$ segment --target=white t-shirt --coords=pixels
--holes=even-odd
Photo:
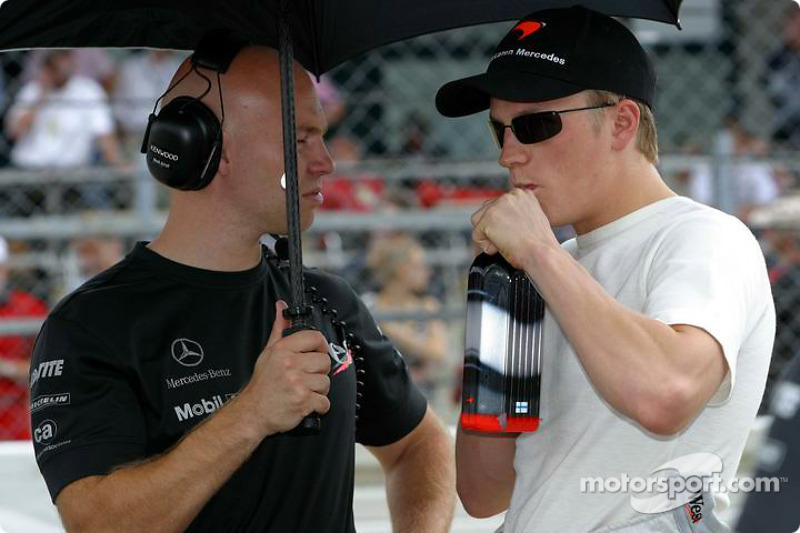
[[[11,153],[11,160],[14,165],[23,168],[68,167],[91,165],[96,137],[112,133],[115,128],[105,92],[97,82],[80,76],[72,76],[64,87],[52,91],[42,103],[29,131],[17,141]],[[42,90],[37,82],[30,82],[22,87],[9,114],[9,120],[16,120],[16,116],[39,99]]]
[[[647,206],[602,227],[564,243],[566,249],[610,295],[630,309],[669,324],[689,324],[706,330],[718,340],[731,370],[710,402],[689,427],[674,437],[661,437],[650,433],[609,406],[591,384],[570,344],[549,311],[545,316],[541,412],[543,421],[539,431],[519,436],[514,465],[517,477],[504,532],[585,532],[643,517],[631,506],[631,492],[581,493],[581,478],[649,477],[654,469],[671,460],[695,453],[717,454],[723,461],[723,481],[735,475],[747,435],[763,394],[775,330],[775,314],[764,258],[754,237],[738,219],[683,197],[672,197]],[[715,508],[721,511],[730,504],[726,495],[714,495]]]

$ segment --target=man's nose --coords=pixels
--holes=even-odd
[[[524,145],[518,141],[511,128],[506,128],[503,133],[503,142],[500,154],[498,159],[498,163],[505,168],[509,169],[516,165],[524,163],[526,157]]]
[[[324,141],[321,144],[319,152],[310,164],[310,171],[316,175],[324,176],[332,174],[335,170],[335,163],[332,158]]]

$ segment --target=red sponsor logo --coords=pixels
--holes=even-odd
[[[532,21],[524,21],[515,26],[512,31],[518,30],[521,31],[521,35],[518,38],[519,41],[523,40],[535,32],[539,30],[545,26],[545,23]]]
[[[693,525],[701,521],[703,516],[702,512],[704,504],[703,495],[701,494],[686,504],[685,508],[689,517],[692,521]]]
[[[346,347],[346,351],[343,358],[340,353],[335,359],[335,364],[333,368],[334,370],[332,375],[336,375],[346,370],[351,366],[353,362],[352,353],[350,349]]]

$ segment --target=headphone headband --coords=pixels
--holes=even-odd
[[[209,69],[223,74],[226,73],[233,60],[240,50],[248,44],[245,39],[229,30],[223,29],[217,29],[209,32],[199,41],[195,51],[191,57],[192,64],[197,67]]]

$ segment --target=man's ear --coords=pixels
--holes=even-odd
[[[627,99],[623,99],[614,110],[614,121],[612,129],[612,148],[619,151],[624,150],[636,137],[638,131],[640,118],[640,111],[638,106],[633,100]]]

